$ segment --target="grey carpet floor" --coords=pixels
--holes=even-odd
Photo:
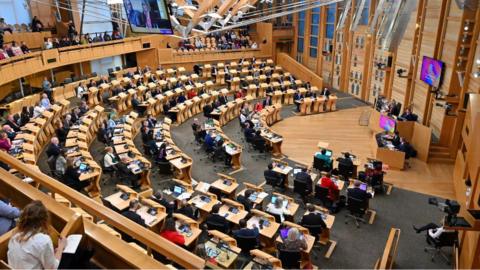
[[[378,194],[371,200],[370,205],[377,213],[375,221],[372,225],[363,224],[357,229],[353,223],[345,224],[346,209],[335,215],[336,219],[332,229],[331,239],[337,241],[336,249],[330,259],[324,259],[326,247],[313,250],[312,256],[314,264],[320,268],[344,268],[349,269],[372,268],[377,260],[382,254],[390,228],[400,228],[401,232],[395,268],[418,268],[427,269],[450,268],[438,257],[433,263],[428,255],[423,251],[423,247],[427,245],[425,241],[425,234],[416,234],[412,228],[412,224],[422,225],[431,222],[438,222],[443,215],[438,209],[428,204],[428,196],[398,188],[394,188],[390,196]],[[228,173],[233,170],[224,168],[222,160],[214,163],[206,158],[204,153],[194,141],[191,125],[193,117],[186,122],[172,129],[172,136],[175,143],[187,154],[193,158],[193,165],[192,176],[196,181],[212,182],[216,180],[218,172]],[[226,135],[236,142],[244,146],[241,161],[243,166],[242,170],[232,175],[241,183],[246,181],[257,184],[264,182],[263,173],[271,158],[268,154],[264,157],[260,156],[254,150],[249,150],[242,138],[238,120],[233,120],[222,128]],[[337,107],[339,110],[367,105],[363,102],[345,93],[338,92],[339,99]],[[161,175],[154,167],[151,178],[153,189],[163,189],[171,179],[171,175]],[[104,145],[95,140],[92,144],[90,151],[98,162],[103,154]],[[115,179],[109,179],[102,187],[102,196],[107,196],[113,193],[115,189]],[[282,118],[293,117],[294,106],[284,106],[282,113]],[[39,165],[42,170],[46,171],[45,153],[42,154],[39,160]],[[140,136],[136,136],[135,141],[138,148],[143,152]],[[297,222],[305,210],[300,209],[295,218]],[[285,191],[286,195],[295,197],[292,191]],[[196,116],[200,121],[204,120],[203,115],[200,114]],[[295,166],[295,162],[291,161],[286,158],[291,166]],[[265,191],[270,192],[271,188],[267,186]]]

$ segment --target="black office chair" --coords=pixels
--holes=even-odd
[[[328,208],[330,208],[332,205],[332,201],[328,198],[329,190],[328,188],[317,185],[315,187],[315,198],[319,199],[321,201],[322,205]]]
[[[281,216],[277,214],[272,214],[274,213],[267,212],[267,213],[275,218],[275,222],[280,223],[282,223]]]
[[[278,249],[278,256],[280,260],[282,263],[282,268],[285,269],[300,269],[301,253],[302,252],[282,249]]]
[[[228,223],[226,224],[216,222],[208,221],[205,223],[207,226],[208,230],[216,230],[222,232],[226,234],[229,234],[230,227],[229,229]]]
[[[383,193],[384,191],[384,184],[383,179],[384,174],[382,172],[381,174],[377,174],[373,175],[370,179],[370,184],[375,191]]]
[[[120,71],[121,69],[121,67],[120,66],[116,66],[115,69],[115,71]]]
[[[426,252],[432,252],[431,261],[434,261],[435,257],[439,255],[446,261],[449,266],[451,263],[451,258],[443,251],[442,247],[452,247],[458,243],[458,231],[445,231],[437,238],[431,238],[427,232],[426,239],[429,246],[425,247],[424,250]]]
[[[353,176],[353,168],[352,166],[348,166],[341,163],[339,163],[338,166],[338,174],[343,176],[346,182],[347,181]]]
[[[171,171],[171,166],[169,162],[167,161],[155,161],[155,163],[157,166],[159,170],[157,171],[161,174],[169,174],[173,171]]]
[[[317,242],[322,234],[323,228],[321,225],[313,225],[301,224],[303,227],[308,229],[310,234],[311,235],[315,237],[315,241]]]
[[[318,158],[314,156],[313,163],[313,168],[314,168],[319,171],[331,172],[331,168],[329,164],[326,164],[325,160],[321,159]]]
[[[237,242],[237,246],[241,249],[241,253],[246,256],[250,256],[250,251],[257,248],[258,246],[257,238],[256,237],[248,236],[250,237],[242,236],[236,236],[235,238]]]
[[[113,74],[114,70],[113,68],[108,68],[107,70],[110,77],[112,74]]]
[[[267,185],[270,185],[274,190],[277,187],[281,187],[281,182],[282,182],[280,178],[275,176],[270,176],[264,175],[265,180]]]
[[[101,167],[102,168],[102,172],[108,176],[109,176],[109,180],[113,179],[114,178],[116,174],[116,170],[114,168],[110,167],[105,167],[104,164],[104,157],[102,157],[100,161]],[[101,183],[105,185],[107,181],[108,180],[104,177],[101,178]]]
[[[311,193],[311,187],[308,187],[307,183],[303,181],[299,181],[295,179],[294,182],[294,190],[293,188],[294,193],[295,193],[299,194],[302,199],[302,203],[306,203],[308,199],[308,197]]]
[[[347,209],[351,212],[344,217],[348,218],[353,219],[358,229],[360,227],[359,222],[367,223],[366,222],[366,220],[362,217],[365,215],[366,209],[366,202],[349,196],[347,200]],[[344,224],[348,224],[348,219],[346,219]]]
[[[251,156],[258,157],[263,157],[263,159],[266,159],[267,157],[267,149],[265,140],[254,140],[252,143],[253,149],[258,150],[256,151],[260,152]],[[260,160],[258,159],[256,158],[256,160]]]

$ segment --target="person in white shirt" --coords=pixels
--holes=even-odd
[[[434,223],[430,223],[426,225],[419,228],[417,228],[414,224],[413,226],[414,230],[418,233],[420,233],[424,231],[428,231],[428,236],[432,238],[433,239],[438,239],[441,235],[443,232],[447,232],[447,230],[445,230],[443,226],[440,226]]]
[[[281,222],[284,222],[285,220],[285,215],[289,215],[291,214],[289,210],[284,207],[284,200],[280,197],[277,196],[274,202],[275,203],[270,203],[267,205],[266,212],[268,212],[268,213],[280,216]]]
[[[51,105],[50,101],[47,95],[47,94],[43,93],[45,94],[42,94],[42,100],[41,98],[40,104],[43,108],[47,110],[50,109]]]
[[[39,104],[41,103],[36,103],[38,104],[34,107],[33,116],[34,118],[39,117],[45,110],[46,109]]]
[[[77,88],[76,90],[77,98],[82,99],[87,90],[86,89],[86,88],[82,82]]]
[[[49,215],[48,211],[41,201],[37,200],[27,205],[21,213],[17,227],[17,232],[9,239],[7,256],[8,258],[8,264],[14,269],[57,269],[59,265],[66,242],[66,238],[59,238],[58,243],[58,247],[54,249],[52,241],[48,233],[49,221]]]
[[[104,167],[107,169],[111,169],[116,170],[116,164],[118,164],[118,160],[114,153],[113,152],[113,148],[111,147],[106,147],[105,149],[106,153],[104,157]]]
[[[257,43],[255,42],[253,42],[251,46],[252,49],[257,49],[258,47]]]

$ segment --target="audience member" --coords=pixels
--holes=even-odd
[[[271,202],[267,205],[266,212],[280,217],[280,219],[281,220],[277,221],[281,223],[285,221],[285,215],[289,215],[291,214],[289,210],[285,207],[284,203],[284,199],[281,197],[276,196],[275,198],[276,198],[274,202],[273,203]]]
[[[307,244],[304,235],[300,233],[298,229],[293,227],[288,230],[288,234],[286,239],[283,239],[283,243],[281,246],[286,250],[299,252],[307,249]]]
[[[80,192],[81,191],[89,185],[90,185],[90,181],[80,181],[80,172],[74,167],[74,163],[73,158],[68,158],[67,160],[65,172],[63,176],[63,183],[73,189]]]
[[[160,235],[161,236],[170,241],[174,243],[179,245],[183,245],[185,244],[185,240],[184,236],[177,231],[176,228],[175,220],[172,218],[167,218],[165,222],[164,228]]]
[[[16,226],[16,221],[15,221],[20,215],[20,210],[12,205],[6,201],[2,200],[0,200],[0,236],[4,234],[12,229]]]
[[[3,150],[8,152],[11,148],[12,144],[11,145],[11,140],[8,138],[7,133],[2,130],[1,132],[0,130],[0,150]]]
[[[9,266],[15,269],[57,269],[62,256],[62,253],[66,245],[66,238],[59,238],[58,245],[55,250],[49,234],[49,215],[48,211],[41,201],[34,201],[25,206],[20,216],[16,232],[9,240],[7,253]]]

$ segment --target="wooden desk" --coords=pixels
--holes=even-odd
[[[202,231],[199,228],[199,226],[197,222],[181,214],[175,213],[174,212],[173,217],[176,221],[176,226],[177,232],[178,232],[184,236],[185,240],[185,246],[190,246],[194,243],[195,243],[197,239],[200,235]],[[189,228],[187,232],[182,231],[181,228],[182,225],[188,226],[188,228]]]
[[[259,230],[261,236],[265,237],[266,240],[271,240],[274,236],[278,230],[280,226],[280,224],[275,222],[275,218],[272,216],[264,212],[255,209],[251,209],[251,214],[253,215],[247,222],[247,227],[251,229],[256,225],[256,226]],[[260,220],[266,220],[270,223],[267,227],[263,226],[262,229],[259,224]]]
[[[210,266],[213,268],[218,268],[219,265],[222,268],[228,269],[229,268],[234,267],[234,263],[237,259],[242,249],[236,246],[236,241],[232,238],[234,243],[228,241],[230,237],[229,236],[217,231],[209,231],[210,234],[213,234],[211,239],[205,242],[205,248],[212,249],[217,251],[218,255],[212,258],[209,258],[209,260],[214,260],[218,265],[211,264]],[[225,248],[220,248],[218,245],[219,240],[226,244]],[[207,266],[210,264],[207,260]]]
[[[212,187],[219,190],[220,191],[224,194],[228,196],[226,197],[232,198],[235,196],[235,192],[239,185],[236,180],[235,178],[222,174],[218,173],[218,174],[221,178],[212,183],[211,186]]]
[[[244,206],[240,203],[236,202],[236,201],[225,198],[221,200],[223,204],[221,207],[219,211],[219,215],[224,216],[225,216],[228,221],[238,225],[240,221],[241,220],[245,218],[248,214],[248,212],[244,210]],[[233,208],[235,208],[237,213],[232,212]]]

